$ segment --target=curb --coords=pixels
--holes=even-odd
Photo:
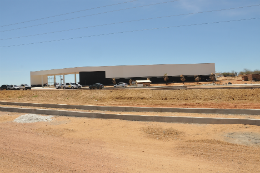
[[[0,107],[0,111],[7,112],[31,113],[36,114],[54,115],[61,116],[83,117],[90,118],[111,119],[115,119],[132,121],[136,121],[157,122],[178,123],[187,123],[192,124],[190,123],[201,124],[242,124],[255,125],[260,126],[260,119],[248,119],[226,118],[214,118],[192,117],[178,117],[156,116],[134,115],[109,114],[100,113],[96,113],[80,112],[74,111],[54,110],[42,109],[17,108],[4,107]]]
[[[192,113],[201,113],[222,114],[236,114],[255,115],[260,115],[260,109],[225,109],[205,108],[162,108],[142,107],[129,107],[125,106],[119,107],[105,106],[77,105],[56,104],[51,104],[31,103],[10,102],[6,102],[0,101],[0,104],[5,105],[9,105],[28,106],[35,107],[56,108],[76,109],[89,110],[97,110],[110,111],[131,112],[171,112]]]

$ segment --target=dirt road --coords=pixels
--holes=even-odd
[[[260,168],[260,126],[238,125],[209,125],[187,124],[143,122],[136,122],[117,120],[108,120],[81,118],[65,117],[54,117],[52,122],[23,123],[23,124],[12,121],[23,114],[15,113],[0,112],[0,172],[17,172],[21,173],[30,172],[138,172],[248,172],[259,172]]]

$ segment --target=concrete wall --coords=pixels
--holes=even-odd
[[[48,76],[46,75],[41,75],[43,76],[39,75],[33,75],[31,74],[30,79],[31,81],[31,85],[33,85],[48,83]]]
[[[167,72],[168,76],[191,75],[210,75],[211,73],[215,73],[215,63],[205,63],[203,64],[173,64],[151,65],[147,65],[125,66],[113,66],[91,67],[80,67],[60,69],[50,70],[39,71],[31,72],[31,85],[41,84],[41,76],[66,75],[67,74],[77,74],[81,71],[106,71],[106,78],[120,78],[143,77],[160,77],[164,75]]]

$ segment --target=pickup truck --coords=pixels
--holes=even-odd
[[[19,88],[19,89],[26,90],[31,89],[31,87],[26,84],[21,84]]]

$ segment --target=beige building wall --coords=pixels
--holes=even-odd
[[[120,78],[143,77],[157,77],[163,76],[166,72],[168,76],[191,75],[210,75],[211,73],[215,74],[215,63],[204,63],[202,64],[172,64],[150,65],[146,65],[112,66],[89,67],[78,67],[72,68],[56,69],[39,71],[35,71],[30,73],[31,77],[31,85],[37,85],[48,82],[48,76],[61,75],[74,74],[78,74],[82,71],[106,71],[106,78]]]

